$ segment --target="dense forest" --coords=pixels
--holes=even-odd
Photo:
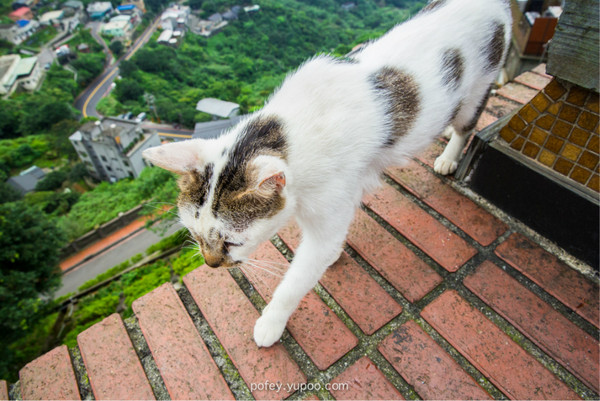
[[[113,184],[92,182],[67,138],[84,122],[73,107],[74,98],[102,71],[104,56],[101,46],[93,41],[87,29],[81,27],[71,40],[73,47],[80,43],[90,44],[92,53],[78,54],[64,66],[56,63],[50,67],[40,90],[34,93],[17,92],[7,99],[0,99],[0,310],[5,319],[0,325],[0,377],[12,379],[20,367],[44,349],[44,334],[53,323],[51,293],[59,285],[60,273],[57,268],[60,246],[147,199],[154,209],[164,202],[172,202],[176,194],[174,177],[161,169],[146,169],[138,180],[126,180]],[[240,17],[215,36],[207,38],[188,33],[178,49],[156,44],[156,36],[131,59],[120,64],[120,79],[111,95],[102,102],[101,112],[112,116],[129,110],[135,113],[144,111],[157,120],[189,127],[208,118],[195,110],[196,103],[206,96],[240,103],[243,112],[251,112],[259,108],[288,73],[314,54],[323,52],[342,57],[357,44],[379,36],[395,24],[413,15],[425,4],[427,0],[358,0],[354,8],[347,11],[340,6],[347,0],[261,0],[259,12],[251,14],[240,13]],[[73,341],[78,332],[116,309],[115,291],[130,291],[120,287],[147,275],[149,284],[128,293],[127,303],[156,284],[169,279],[169,267],[159,263],[152,268],[128,275],[104,294],[112,300],[106,303],[100,295],[90,302],[92,309],[82,309],[77,325],[64,341]],[[34,191],[22,197],[7,186],[4,180],[34,164],[52,170]],[[198,17],[204,18],[215,12],[223,12],[236,3],[224,0],[188,0]],[[146,1],[151,11],[145,16],[146,22],[166,4],[160,0]],[[149,110],[145,94],[154,95],[156,110]],[[194,263],[188,254],[180,272],[187,271]],[[0,42],[1,54],[18,51]],[[7,11],[6,0],[1,5]]]

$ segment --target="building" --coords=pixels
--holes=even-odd
[[[118,15],[118,16],[111,18],[111,20],[103,25],[101,29],[102,35],[120,38],[129,38],[133,29],[132,19],[130,15]]]
[[[14,188],[16,190],[22,195],[23,195],[34,190],[38,182],[46,176],[43,170],[36,166],[33,166],[22,172],[17,176],[13,176],[7,180],[7,184]]]
[[[236,116],[229,119],[219,120],[207,122],[196,123],[192,137],[194,139],[210,139],[219,137],[222,133],[226,131],[235,125],[245,117],[241,116]]]
[[[148,148],[160,145],[160,139],[155,131],[142,128],[141,124],[134,121],[111,117],[107,117],[99,121],[86,123],[77,131],[69,137],[81,160],[86,166],[91,175],[100,180],[114,182],[127,177],[135,178],[139,176],[141,172],[147,165],[142,156],[142,151]]]
[[[206,98],[201,100],[197,103],[196,110],[209,114],[213,115],[213,117],[230,118],[239,115],[239,105],[235,103],[224,101],[218,99],[212,98]]]
[[[41,75],[41,71],[37,57],[22,58],[18,55],[8,55],[0,57],[0,95],[10,95],[19,87],[29,91],[33,91],[37,88]]]
[[[146,12],[145,4],[144,0],[126,0],[122,2],[123,7],[124,6],[129,5],[134,5],[137,9],[141,11],[142,14],[145,14]]]
[[[9,14],[9,18],[16,22],[16,21],[25,19],[26,20],[33,20],[34,18],[33,14],[30,8],[28,7],[21,7]]]
[[[52,11],[45,13],[38,19],[40,24],[45,25],[51,25],[56,26],[60,24],[64,17],[64,10],[54,10],[56,11]]]
[[[111,2],[95,2],[88,5],[86,10],[89,16],[93,20],[100,20],[109,15],[113,12],[113,8]]]
[[[34,20],[19,20],[12,24],[0,24],[0,38],[16,45],[20,44],[32,35],[39,29],[40,25],[38,21]]]

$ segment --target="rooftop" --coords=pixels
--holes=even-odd
[[[239,109],[239,105],[235,103],[221,100],[213,98],[204,98],[197,103],[196,110],[220,117],[226,118],[231,116],[235,111]]]
[[[253,324],[268,301],[301,236],[295,224],[281,230],[275,240],[263,244],[253,256],[281,267],[271,272],[213,269],[202,265],[183,278],[183,285],[167,283],[133,302],[134,317],[124,320],[116,313],[79,335],[77,348],[58,347],[21,369],[19,385],[12,388],[11,397],[63,399],[89,398],[182,399],[279,399],[291,396],[296,399],[494,399],[597,399],[599,390],[599,296],[597,279],[577,271],[585,268],[536,233],[475,195],[450,178],[437,176],[431,166],[444,145],[440,140],[404,168],[387,169],[382,188],[365,198],[349,233],[344,253],[302,302],[288,324],[281,343],[267,349],[257,349],[252,339]],[[478,131],[533,98],[550,80],[542,67],[521,76],[491,97],[477,127]]]

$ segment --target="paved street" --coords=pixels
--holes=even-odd
[[[182,227],[178,224],[173,224],[166,232],[163,236],[149,230],[143,229],[129,238],[102,253],[91,260],[79,266],[73,270],[63,275],[62,286],[57,292],[55,296],[58,297],[76,291],[82,284],[122,262],[139,253],[143,254],[148,247],[159,241],[163,238],[172,234]]]

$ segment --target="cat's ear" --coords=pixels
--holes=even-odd
[[[285,175],[286,166],[285,162],[280,158],[272,156],[258,156],[253,163],[257,169],[256,188],[261,194],[268,196],[277,193],[281,193],[287,184],[286,173]]]
[[[155,147],[149,148],[143,151],[143,157],[150,162],[155,165],[177,174],[183,174],[199,168],[204,164],[201,149],[201,145],[195,140],[175,142]]]

